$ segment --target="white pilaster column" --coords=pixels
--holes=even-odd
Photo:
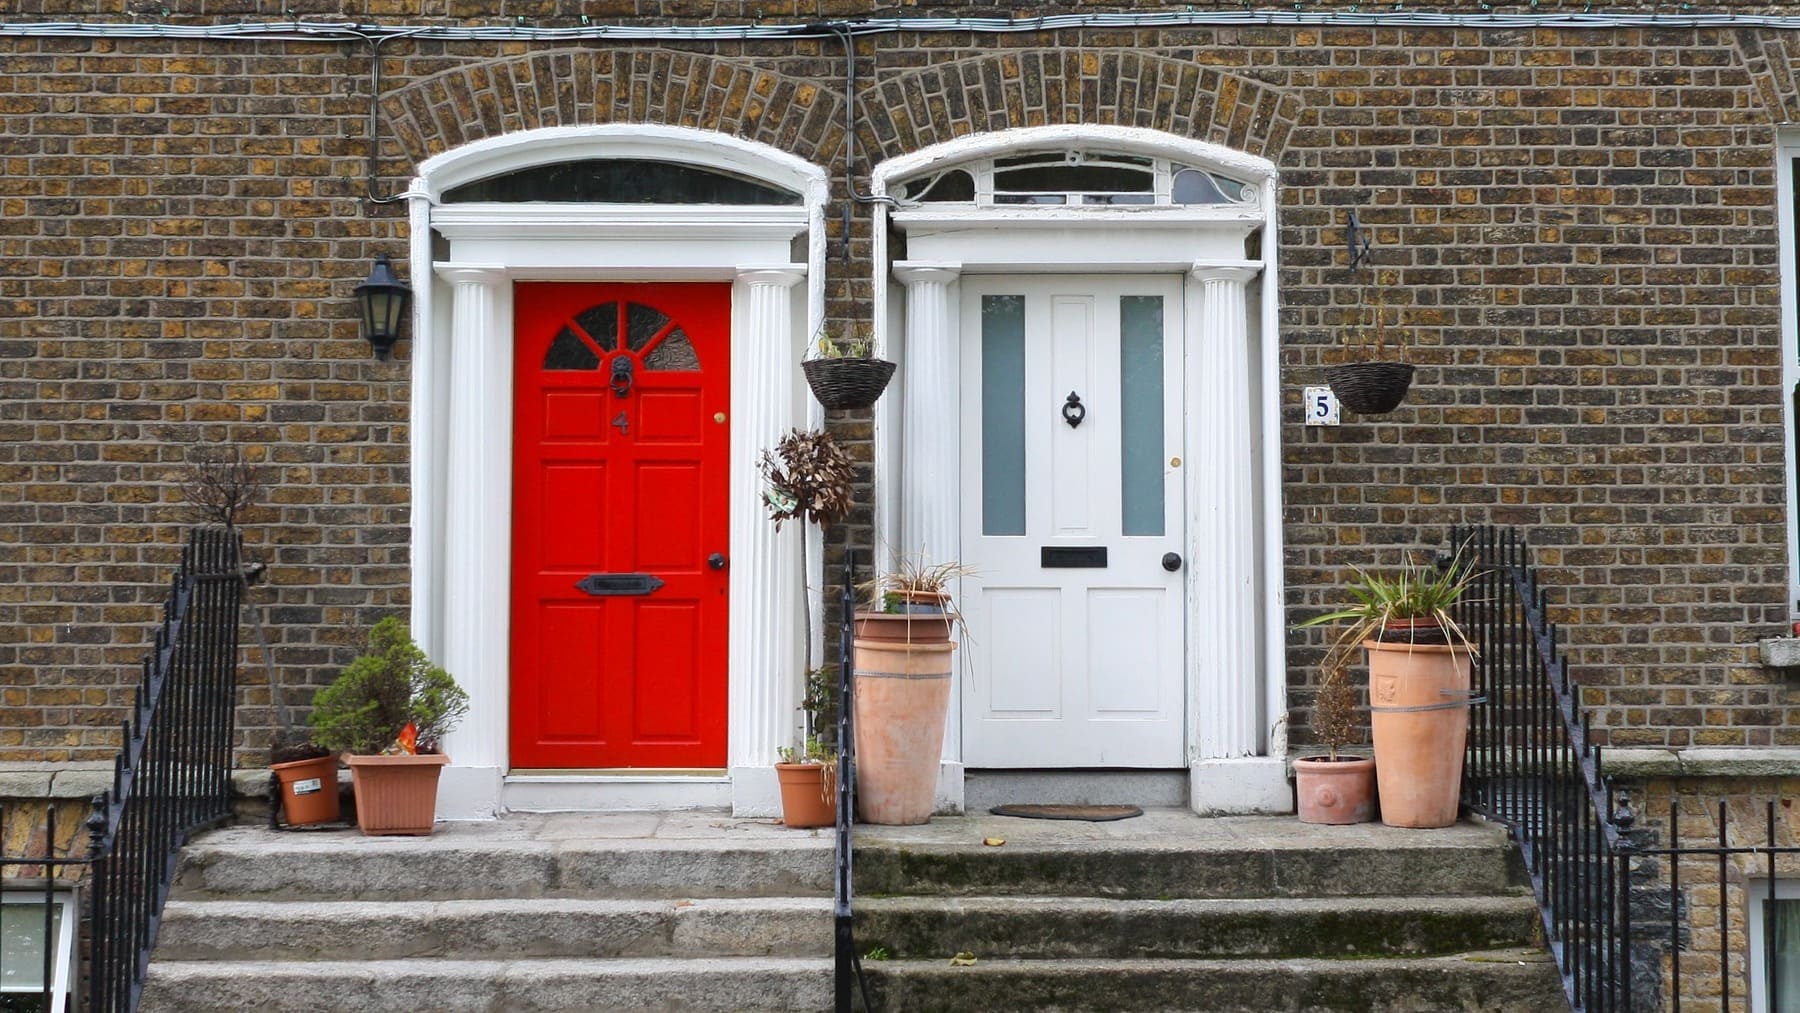
[[[1255,460],[1249,391],[1254,389],[1248,358],[1246,283],[1257,274],[1255,267],[1195,265],[1191,273],[1201,284],[1199,342],[1194,359],[1198,389],[1192,409],[1199,417],[1199,439],[1195,449],[1199,493],[1192,511],[1195,542],[1191,557],[1198,565],[1189,568],[1191,615],[1205,617],[1198,685],[1189,700],[1198,708],[1198,759],[1247,757],[1259,752],[1259,604],[1256,592],[1256,558],[1261,546],[1254,513]]]
[[[448,403],[443,407],[448,423],[443,589],[442,664],[470,696],[469,713],[444,743],[453,765],[444,772],[437,806],[440,818],[464,819],[493,817],[499,810],[501,779],[507,767],[509,699],[509,636],[512,326],[505,313],[510,303],[505,271],[495,266],[440,264],[436,273],[452,286],[451,338]]]
[[[762,504],[763,481],[756,463],[796,422],[795,378],[798,371],[791,288],[806,276],[800,267],[739,269],[738,280],[748,295],[733,338],[733,392],[731,501],[729,746],[734,814],[741,816],[779,815],[779,791],[773,768],[778,748],[797,744],[802,673],[801,642],[802,597],[806,592],[798,565],[802,522],[786,522],[778,533]]]
[[[951,305],[951,286],[960,274],[959,266],[900,262],[894,265],[894,277],[906,286],[906,309],[902,443],[901,545],[894,547],[900,554],[920,556],[929,564],[957,559],[960,552],[959,515],[960,373],[956,307]]]
[[[960,275],[961,265],[897,261],[892,273],[906,288],[901,464],[901,544],[893,547],[898,555],[916,557],[929,564],[960,559],[960,421],[961,417],[959,309],[953,302],[953,285]],[[962,665],[955,666],[935,809],[940,812],[962,812],[964,799],[961,748]]]
[[[449,358],[448,335],[436,318],[435,278],[431,258],[430,202],[421,191],[410,191],[410,277],[414,290],[410,355],[411,371],[409,417],[411,602],[409,626],[416,643],[432,658],[442,658],[444,517],[443,484],[447,431],[444,407]]]

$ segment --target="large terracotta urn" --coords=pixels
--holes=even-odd
[[[954,645],[948,638],[948,626],[940,620],[923,640],[918,617],[895,616],[892,624],[876,621],[868,614],[859,616],[853,669],[856,755],[856,798],[859,817],[866,823],[892,825],[928,823],[933,809],[949,703]],[[876,628],[891,625],[911,632],[911,637]]]
[[[1446,827],[1456,822],[1469,715],[1472,662],[1470,646],[1369,641],[1363,644],[1369,656],[1371,727],[1382,823],[1390,826],[1418,828]]]

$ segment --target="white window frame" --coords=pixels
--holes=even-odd
[[[1751,1013],[1768,1013],[1770,1008],[1767,984],[1767,970],[1764,957],[1764,936],[1763,901],[1769,899],[1769,879],[1763,878],[1746,880],[1748,958],[1746,962]],[[1800,901],[1800,880],[1776,878],[1774,899]],[[1793,986],[1800,989],[1800,981]]]
[[[1778,129],[1776,158],[1780,279],[1782,399],[1786,517],[1786,548],[1789,592],[1786,601],[1791,619],[1800,619],[1800,502],[1796,492],[1800,466],[1795,460],[1796,430],[1800,423],[1795,417],[1794,392],[1800,380],[1800,303],[1795,291],[1800,284],[1800,257],[1796,257],[1798,244],[1795,202],[1794,161],[1800,157],[1800,125]]]
[[[52,887],[48,900],[60,909],[52,967],[52,1001],[49,1013],[62,1013],[73,1008],[70,999],[71,970],[75,956],[76,932],[80,919],[75,889]],[[42,906],[47,898],[42,883],[32,888],[20,883],[0,890],[0,904]],[[41,993],[41,988],[8,987],[0,983],[0,994],[28,995]]]

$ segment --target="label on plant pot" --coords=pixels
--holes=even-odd
[[[322,789],[321,778],[312,778],[293,782],[291,788],[293,795],[300,796],[320,792]]]

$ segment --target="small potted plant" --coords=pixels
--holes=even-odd
[[[780,748],[776,769],[782,797],[783,824],[795,828],[813,828],[834,825],[836,812],[837,754],[826,738],[827,716],[833,704],[826,669],[810,670],[805,683],[805,691],[800,708],[803,720],[801,746]]]
[[[1340,753],[1340,749],[1356,737],[1356,695],[1348,664],[1338,663],[1325,668],[1315,703],[1311,728],[1328,754],[1300,757],[1294,760],[1298,817],[1304,823],[1340,825],[1367,822],[1375,817],[1375,763],[1367,757]]]
[[[284,742],[271,749],[270,760],[271,786],[278,802],[277,807],[282,821],[288,828],[335,822],[341,815],[338,775],[339,762],[335,753],[307,739],[300,742]],[[271,827],[274,826],[275,810],[271,811]]]
[[[1409,566],[1390,578],[1352,567],[1357,577],[1347,588],[1352,604],[1299,624],[1301,628],[1335,622],[1342,624],[1327,652],[1325,668],[1345,667],[1359,648],[1367,654],[1370,680],[1371,726],[1382,822],[1392,826],[1443,827],[1455,822],[1468,720],[1472,663],[1475,648],[1449,610],[1463,598],[1475,576],[1459,552],[1444,566]]]
[[[391,616],[378,623],[370,633],[370,652],[356,660],[314,698],[313,739],[321,746],[342,754],[351,771],[359,827],[368,835],[428,835],[432,831],[438,776],[449,758],[440,751],[441,739],[469,709],[467,695],[442,668],[432,665],[415,643],[403,621]]]
[[[947,642],[960,619],[953,607],[952,587],[955,580],[970,573],[969,568],[958,562],[930,563],[918,557],[902,558],[894,568],[859,586],[867,601],[868,610],[856,614],[856,638],[865,640],[915,642]]]
[[[243,608],[257,642],[278,729],[270,754],[269,827],[298,827],[338,821],[341,811],[337,777],[338,761],[334,753],[295,733],[288,696],[276,669],[262,617],[262,608],[253,601],[253,585],[266,573],[266,565],[237,559],[234,573]],[[260,462],[267,450],[228,443],[188,447],[188,465],[178,478],[188,513],[198,523],[224,527],[242,552],[243,524],[251,519],[268,492],[273,470]]]
[[[1328,384],[1343,406],[1360,414],[1383,414],[1395,410],[1403,401],[1410,388],[1415,368],[1407,359],[1404,343],[1396,342],[1390,353],[1385,317],[1386,309],[1378,277],[1374,297],[1372,330],[1359,326],[1345,335],[1343,361],[1326,369]]]
[[[865,409],[872,406],[885,390],[896,368],[896,363],[871,357],[868,340],[859,338],[839,341],[820,335],[814,345],[818,355],[801,361],[803,373],[817,400],[827,409]]]
[[[759,466],[766,482],[763,501],[778,529],[787,520],[816,523],[824,530],[850,514],[855,466],[826,431],[794,429],[760,457]],[[815,827],[835,824],[836,754],[824,735],[824,715],[835,708],[824,670],[812,667],[809,595],[802,586],[799,613],[805,675],[800,710],[802,717],[799,745],[779,747],[780,762],[775,765],[782,792],[784,824],[791,827]],[[807,575],[806,537],[798,539],[802,583]]]

